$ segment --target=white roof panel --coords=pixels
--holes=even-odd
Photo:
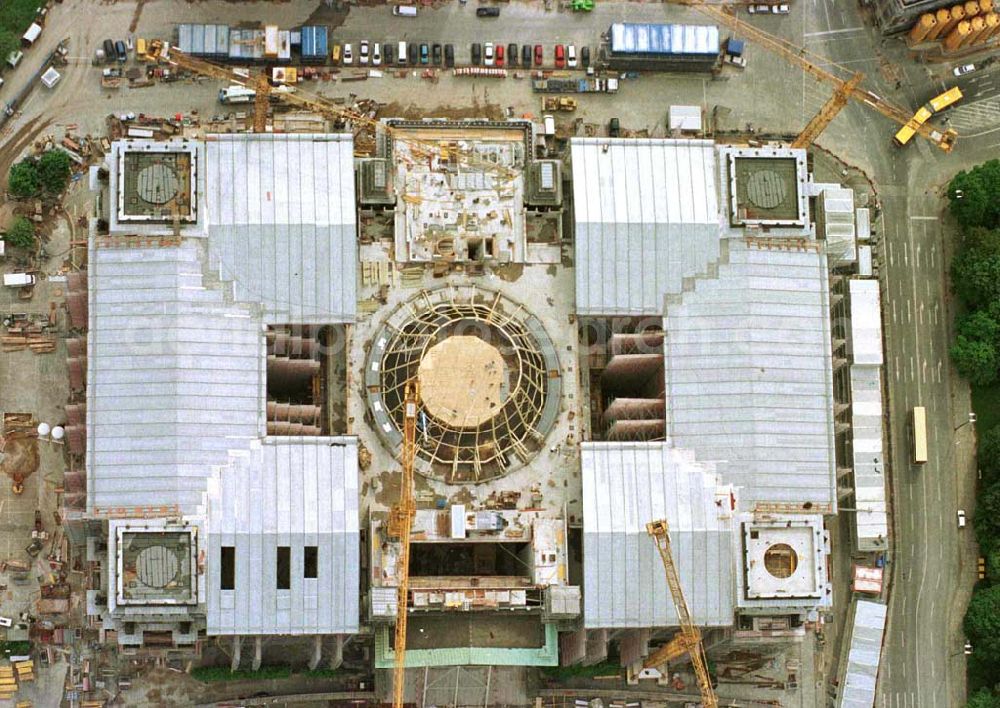
[[[663,296],[681,292],[684,279],[704,273],[719,257],[720,222],[716,183],[716,155],[712,141],[694,140],[578,138],[571,141],[576,239],[577,312],[582,315],[663,314]]]
[[[582,470],[584,521],[584,622],[586,628],[662,627],[677,626],[677,615],[667,587],[662,562],[654,542],[644,529],[647,522],[663,518],[669,521],[673,553],[692,616],[699,626],[730,626],[733,620],[734,578],[734,532],[729,506],[728,487],[721,487],[712,466],[695,462],[690,452],[672,449],[661,443],[623,443],[595,442],[582,444]],[[719,494],[726,494],[722,504],[716,504]]]
[[[883,365],[882,327],[879,283],[877,280],[851,279],[849,283],[850,319],[852,362],[856,364],[875,365]]]
[[[700,279],[674,303],[668,304],[664,320],[665,344],[667,439],[673,446],[694,450],[699,461],[715,461],[723,480],[743,488],[741,497],[749,502],[836,504],[831,346],[826,256],[814,250],[764,250],[730,239],[726,263],[719,264],[716,277]]]
[[[855,604],[849,652],[837,701],[838,708],[874,708],[876,697],[876,687],[882,647],[882,642],[886,621],[887,607],[880,603],[858,599]]]

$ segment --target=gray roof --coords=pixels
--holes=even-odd
[[[717,277],[698,279],[677,303],[668,304],[664,320],[667,414],[667,439],[673,446],[693,450],[699,461],[715,461],[724,480],[742,488],[741,499],[750,501],[836,504],[832,380],[827,264],[825,255],[814,250],[764,250],[731,238],[726,263],[719,264]]]
[[[696,462],[689,451],[671,449],[661,443],[620,443],[596,442],[582,444],[582,469],[584,537],[584,623],[587,628],[658,627],[678,626],[677,614],[667,587],[663,567],[655,543],[645,530],[645,523],[666,517],[670,525],[673,554],[689,607],[696,623],[701,626],[731,626],[733,619],[735,541],[728,487],[720,487],[713,466]]]
[[[249,453],[234,455],[231,464],[216,471],[209,494],[208,517],[207,634],[334,634],[357,633],[359,622],[359,500],[356,438],[302,438],[267,438],[253,445]],[[235,546],[235,590],[220,590],[220,547]],[[276,589],[276,556],[279,545],[291,547],[290,590]],[[304,546],[318,547],[318,578],[304,578]]]
[[[837,703],[838,708],[871,708],[875,705],[877,678],[880,661],[883,635],[886,622],[887,609],[886,605],[866,600],[857,600],[855,607],[848,660],[843,671],[843,677]]]
[[[89,317],[87,383],[87,428],[88,512],[98,507],[178,505],[186,513],[200,505],[209,467],[227,462],[229,448],[244,446],[261,433],[264,408],[265,352],[259,324],[244,307],[224,303],[222,291],[203,288],[198,244],[191,242],[176,248],[91,248],[89,260]]]
[[[663,314],[663,295],[681,293],[684,279],[707,273],[719,257],[720,218],[717,197],[717,171],[714,143],[702,140],[577,138],[571,140],[574,199],[577,313],[581,315]]]
[[[357,253],[352,135],[283,134],[279,135],[215,135],[206,142],[205,195],[212,262],[222,280],[232,281],[236,300],[261,303],[266,323],[298,324],[352,322],[356,314]]]
[[[860,551],[883,550],[887,549],[888,529],[885,466],[885,457],[883,445],[883,410],[881,380],[881,367],[857,365],[850,367],[852,444],[856,509],[859,511],[854,515],[857,541]]]

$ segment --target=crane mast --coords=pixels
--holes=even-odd
[[[679,620],[680,632],[674,639],[659,651],[653,654],[646,663],[647,667],[661,664],[668,659],[688,653],[692,661],[703,704],[707,708],[717,708],[718,702],[708,673],[707,662],[699,630],[692,619],[687,604],[673,557],[668,524],[666,518],[645,524],[647,533],[653,538],[662,561],[667,583]],[[662,657],[670,654],[674,656]]]
[[[397,612],[394,641],[395,660],[393,686],[393,708],[401,708],[403,704],[403,693],[405,681],[405,657],[407,634],[410,539],[412,524],[415,513],[415,503],[413,485],[413,468],[416,450],[416,422],[420,399],[418,382],[414,379],[406,382],[403,407],[404,417],[401,463],[402,476],[399,501],[391,509],[388,522],[388,531],[390,536],[398,539],[400,550],[397,575]]]
[[[834,86],[837,92],[813,120],[821,122],[816,126],[807,126],[813,134],[809,139],[804,130],[799,139],[814,140],[846,103],[837,106],[839,93],[868,106],[898,124],[905,125],[910,121],[912,113],[898,107],[874,93],[860,87],[860,79],[855,80],[857,73],[846,81],[818,65],[829,60],[796,46],[785,40],[770,34],[727,13],[723,6],[709,4],[704,0],[688,0],[682,4],[688,4],[722,24],[739,33],[768,51],[776,54],[815,78]],[[950,152],[958,135],[953,129],[942,131],[924,123],[916,128],[916,132],[946,152]]]

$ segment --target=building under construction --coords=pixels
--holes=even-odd
[[[793,643],[832,603],[825,522],[851,482],[836,447],[834,372],[839,365],[831,323],[833,269],[852,267],[855,232],[843,223],[844,189],[812,182],[802,149],[721,146],[705,140],[579,138],[571,141],[568,163],[535,159],[535,129],[526,121],[387,121],[373,155],[354,159],[351,137],[336,135],[233,135],[202,141],[120,141],[91,182],[109,217],[110,233],[92,229],[86,282],[87,345],[70,349],[86,372],[74,433],[84,448],[85,473],[66,510],[94,568],[87,611],[122,646],[199,654],[205,637],[226,637],[224,662],[246,668],[268,663],[339,664],[346,641],[371,650],[376,669],[393,666],[399,580],[408,577],[409,632],[405,666],[494,665],[538,666],[600,661],[614,653],[630,671],[677,630],[677,616],[647,521],[669,520],[677,569],[694,618],[721,646]],[[400,496],[400,458],[407,382],[419,383],[413,517],[407,568],[387,521]]]

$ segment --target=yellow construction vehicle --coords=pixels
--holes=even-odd
[[[835,87],[834,95],[810,122],[795,141],[798,147],[806,147],[812,143],[846,104],[847,97],[872,108],[903,127],[911,122],[912,112],[899,108],[872,92],[859,87],[862,77],[853,72],[850,78],[842,79],[824,68],[820,64],[832,64],[829,60],[764,31],[728,13],[725,6],[708,4],[706,0],[681,0],[681,4],[690,5],[768,51],[778,55],[790,63],[798,66],[808,74]],[[940,130],[928,124],[913,125],[914,132],[927,139],[946,152],[950,152],[958,136],[954,130]]]
[[[666,580],[679,620],[680,631],[672,640],[649,656],[644,663],[645,668],[659,667],[671,659],[679,657],[686,653],[690,655],[704,708],[717,708],[718,702],[712,686],[700,632],[691,617],[673,558],[668,523],[665,518],[647,523],[646,528],[649,535],[654,539],[664,567]]]
[[[397,575],[397,612],[394,643],[395,661],[393,684],[393,708],[402,708],[405,679],[405,657],[407,634],[410,536],[415,510],[413,482],[413,468],[416,450],[416,420],[420,401],[419,386],[416,380],[410,380],[405,384],[403,440],[401,454],[402,476],[399,501],[391,509],[388,522],[389,535],[399,541],[400,550]]]

